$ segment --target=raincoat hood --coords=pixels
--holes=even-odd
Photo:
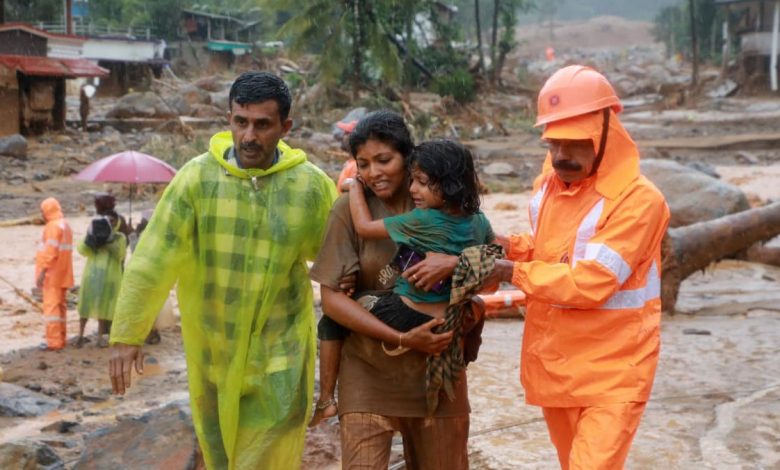
[[[46,199],[41,203],[40,208],[43,214],[46,221],[50,221],[63,218],[64,217],[61,208],[60,204],[57,199],[51,197]]]
[[[247,179],[254,177],[261,177],[289,169],[307,161],[307,159],[304,151],[300,149],[294,149],[281,140],[278,141],[277,148],[281,154],[278,162],[266,170],[254,168],[242,169],[226,161],[224,157],[226,151],[233,146],[233,141],[231,131],[224,131],[216,134],[210,139],[209,152],[212,156],[226,171],[234,176]]]
[[[639,152],[635,143],[620,122],[615,112],[610,109],[609,127],[604,155],[596,174],[596,190],[603,196],[609,199],[616,199],[640,174],[639,161]],[[568,119],[553,122],[546,125],[543,138],[574,139],[592,139],[594,151],[598,152],[603,126],[603,116],[601,112],[594,112]],[[542,174],[546,176],[554,172],[551,153],[547,152]]]

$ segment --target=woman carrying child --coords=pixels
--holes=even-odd
[[[310,276],[321,284],[323,310],[327,315],[320,321],[320,397],[313,422],[339,413],[341,427],[343,468],[387,468],[393,434],[398,431],[402,434],[407,469],[431,468],[468,469],[467,444],[470,411],[465,370],[455,383],[453,400],[443,399],[431,417],[426,412],[426,355],[440,353],[451,340],[451,333],[433,335],[429,329],[442,323],[440,303],[416,302],[412,308],[397,296],[382,301],[388,315],[396,315],[405,322],[410,309],[417,311],[412,324],[391,327],[370,313],[363,305],[377,307],[379,298],[392,293],[400,273],[389,265],[398,251],[395,243],[389,238],[369,238],[358,236],[346,194],[333,205],[322,247]],[[361,180],[366,189],[365,204],[371,219],[377,220],[410,212],[418,201],[423,211],[429,203],[421,183],[418,197],[410,195],[408,160],[413,148],[409,132],[400,116],[390,111],[378,111],[363,117],[350,137],[350,151],[356,159]],[[428,254],[424,262],[426,287],[450,276],[454,267],[453,256]],[[340,279],[351,274],[357,274],[354,299],[350,295],[350,289],[340,285]],[[390,356],[384,350],[406,347],[414,349],[406,354]],[[489,238],[488,229],[483,227],[483,233],[470,234],[479,242]],[[338,377],[338,412],[333,393],[336,373]],[[333,325],[330,317],[351,331]],[[469,209],[462,214],[469,218],[473,212]],[[423,324],[404,333],[410,326]]]

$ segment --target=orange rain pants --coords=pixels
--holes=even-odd
[[[53,350],[65,348],[66,343],[66,318],[67,306],[66,302],[67,288],[63,288],[56,286],[44,286],[43,293],[43,311],[45,326],[46,341],[48,348]]]
[[[585,407],[555,408],[543,407],[543,412],[551,439],[557,450],[559,460],[562,470],[609,470],[622,469],[644,410],[647,403],[630,402],[617,404]]]

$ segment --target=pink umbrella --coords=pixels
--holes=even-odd
[[[131,184],[130,195],[130,224],[132,220],[132,196],[137,183],[165,183],[170,181],[176,173],[176,169],[165,162],[149,155],[135,151],[124,151],[98,160],[89,165],[74,177],[79,180],[97,182],[114,182]]]

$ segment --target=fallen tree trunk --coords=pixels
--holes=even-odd
[[[682,281],[695,272],[703,269],[714,262],[748,249],[760,241],[767,241],[780,234],[780,201],[766,206],[728,215],[720,218],[677,228],[669,229],[663,243],[663,272],[661,297],[664,311],[673,311]]]
[[[0,227],[9,227],[23,225],[42,225],[44,222],[40,215],[33,215],[29,216],[15,219],[11,219],[0,221]]]
[[[776,266],[780,267],[780,247],[767,247],[760,244],[756,244],[747,251],[746,258],[747,261],[770,265]]]

